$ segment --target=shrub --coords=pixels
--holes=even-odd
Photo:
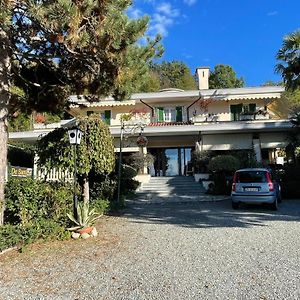
[[[38,223],[40,219],[50,219],[63,225],[67,220],[66,213],[72,209],[72,190],[70,185],[61,183],[52,183],[36,181],[29,178],[27,179],[11,179],[6,186],[6,202],[5,221],[14,224],[19,224],[23,225]]]
[[[99,198],[97,199],[93,199],[93,200],[90,204],[91,208],[95,208],[96,212],[100,214],[104,214],[108,212],[110,208],[110,201],[106,199],[103,199]]]
[[[49,219],[40,219],[38,223],[24,226],[20,225],[7,224],[0,227],[0,252],[8,248],[16,246],[22,249],[27,245],[34,242],[40,238],[47,239],[55,239],[62,240],[70,238],[70,234],[65,228],[54,221]]]
[[[239,161],[234,156],[230,155],[219,155],[217,156],[212,158],[208,166],[209,170],[212,171],[236,171],[238,168],[239,170],[240,165]]]
[[[192,152],[192,162],[194,167],[195,173],[204,172],[208,171],[207,170],[207,166],[212,156],[212,152],[210,151],[196,151],[196,150]]]
[[[237,170],[240,166],[238,159],[231,155],[220,155],[213,158],[212,158],[208,166],[209,170],[213,171],[214,189],[214,194],[223,194],[221,195],[227,194],[225,195],[230,194],[231,186],[231,178],[233,174],[233,172]]]
[[[134,167],[124,164],[122,166],[122,177],[127,179],[131,179],[137,176],[137,171]]]
[[[154,157],[153,155],[148,153],[146,154],[144,154],[140,152],[135,152],[137,153],[133,153],[130,157],[130,165],[134,168],[135,168],[137,172],[141,172],[142,171],[144,167],[150,167],[154,162]]]
[[[90,189],[90,198],[91,204],[99,199],[106,199],[110,201],[114,200],[114,195],[117,188],[117,180],[113,178],[100,176],[97,181],[93,182],[93,183]]]

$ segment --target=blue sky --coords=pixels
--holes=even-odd
[[[300,28],[300,0],[168,0],[164,1],[152,0],[136,0],[128,12],[131,17],[136,17],[147,14],[151,17],[148,34],[153,35],[160,32],[163,36],[163,43],[165,50],[163,60],[182,60],[190,67],[193,73],[198,66],[208,66],[212,68],[217,64],[227,64],[233,66],[238,75],[245,78],[247,86],[259,85],[268,80],[280,81],[280,76],[274,73],[274,67],[276,63],[275,54],[281,46],[283,37],[287,34]]]

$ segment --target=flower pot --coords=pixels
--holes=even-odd
[[[92,231],[94,227],[93,226],[89,226],[89,227],[82,228],[77,230],[78,233],[81,234],[85,233],[90,234]]]

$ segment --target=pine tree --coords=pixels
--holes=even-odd
[[[161,54],[160,37],[150,40],[143,46],[137,43],[146,32],[149,19],[145,17],[135,20],[130,20],[125,12],[131,3],[131,0],[59,0],[55,1],[43,0],[1,0],[0,5],[0,121],[0,139],[1,145],[7,145],[7,125],[8,109],[30,109],[54,111],[64,106],[68,95],[72,93],[81,94],[111,95],[120,100],[124,99],[130,95],[135,84],[147,70],[147,65],[152,58]],[[6,165],[7,147],[3,146],[0,151],[0,200],[3,204],[0,213],[0,224],[3,224],[4,196],[4,177]],[[25,93],[25,97],[17,97],[10,93],[12,84],[21,87]]]

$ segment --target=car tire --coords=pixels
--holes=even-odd
[[[239,203],[237,202],[233,202],[232,200],[232,208],[236,210],[237,209],[239,208]]]
[[[278,199],[278,203],[281,203],[282,201],[281,191],[280,193],[279,191]]]
[[[270,207],[272,209],[270,210],[277,211],[278,209],[278,197],[276,197],[276,198],[273,203],[272,203]]]

